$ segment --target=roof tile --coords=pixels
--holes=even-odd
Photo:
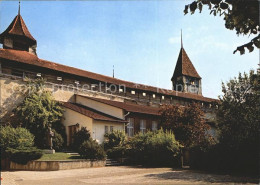
[[[75,75],[87,78],[96,80],[101,82],[105,82],[109,84],[124,85],[128,88],[136,89],[138,90],[145,91],[149,91],[155,93],[159,93],[163,95],[175,96],[176,97],[188,99],[201,101],[208,102],[212,102],[216,101],[216,99],[208,98],[201,95],[176,91],[173,90],[150,86],[122,80],[120,79],[114,78],[107,76],[91,72],[64,65],[40,59],[36,56],[28,52],[24,51],[15,50],[9,49],[0,49],[0,58],[18,62],[32,65],[53,70]]]
[[[107,121],[116,122],[124,123],[128,121],[126,121],[106,114],[93,109],[89,107],[74,103],[66,102],[62,102],[62,106],[66,108],[70,109],[84,115],[94,119],[95,120]]]

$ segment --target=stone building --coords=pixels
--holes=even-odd
[[[20,103],[23,99],[23,95],[20,90],[25,83],[26,79],[44,78],[46,81],[46,89],[51,90],[56,100],[62,102],[65,110],[63,124],[65,125],[68,138],[68,144],[71,143],[73,134],[81,127],[86,127],[91,133],[92,137],[101,143],[104,138],[104,134],[113,130],[125,130],[128,135],[131,136],[138,132],[145,132],[148,130],[157,130],[160,117],[159,112],[160,106],[164,104],[187,105],[193,101],[202,104],[206,115],[206,120],[211,123],[215,121],[214,106],[215,99],[205,97],[202,95],[201,78],[193,65],[182,45],[172,79],[173,89],[166,89],[135,83],[67,66],[42,59],[39,58],[36,53],[37,42],[30,33],[20,13],[19,13],[8,27],[0,36],[0,43],[4,44],[0,52],[0,103],[1,109],[0,116],[1,122],[5,122],[10,114],[12,109]]]

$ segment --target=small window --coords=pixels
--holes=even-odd
[[[162,96],[162,100],[166,99],[164,98],[166,97]]]
[[[113,132],[114,128],[114,126],[110,126],[110,132]]]
[[[79,84],[79,81],[75,81],[75,84]]]
[[[154,131],[158,130],[158,125],[157,121],[152,121],[152,131]]]
[[[62,81],[62,77],[57,77],[58,82],[59,81]]]
[[[140,120],[140,131],[141,133],[145,133],[146,131],[146,121],[144,120]]]
[[[143,92],[143,96],[146,96],[146,94],[147,93]]]
[[[211,106],[213,105],[209,104],[209,108],[213,107]]]
[[[119,92],[123,92],[123,89],[121,88],[120,87]]]
[[[41,73],[37,73],[36,75],[37,77],[41,77]]]
[[[105,126],[105,134],[109,133],[108,132],[108,126]]]
[[[204,106],[204,103],[201,103],[202,107]]]
[[[134,135],[134,118],[128,118],[129,123],[127,125],[127,134],[129,137],[133,137]]]
[[[155,96],[157,95],[153,94],[153,98],[157,97]]]
[[[135,94],[135,91],[133,90],[132,89],[131,94]]]

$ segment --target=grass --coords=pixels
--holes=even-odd
[[[43,154],[43,156],[39,159],[37,160],[40,161],[47,161],[62,160],[70,160],[81,159],[80,156],[76,155],[73,155],[73,156],[66,153],[61,152],[57,152],[53,154]]]

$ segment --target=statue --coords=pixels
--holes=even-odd
[[[51,127],[48,127],[48,134],[47,132],[48,136],[48,147],[52,150],[53,149],[53,145],[52,138],[54,137],[54,133],[51,129]]]

